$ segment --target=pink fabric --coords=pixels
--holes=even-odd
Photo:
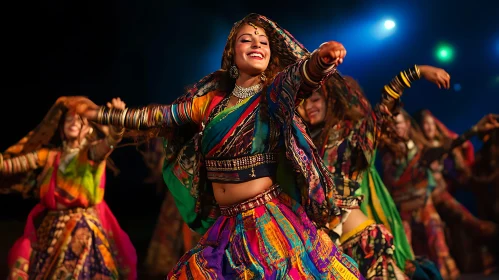
[[[9,251],[8,258],[7,260],[9,269],[11,269],[15,263],[17,259],[22,258],[29,260],[31,252],[31,243],[37,241],[36,233],[36,229],[33,220],[44,211],[46,208],[41,202],[32,209],[28,216],[27,221],[25,227],[23,236],[18,239],[14,244]]]
[[[118,222],[105,201],[104,201],[95,206],[102,226],[110,240],[110,242],[114,243],[117,253],[116,257],[118,262],[118,266],[125,268],[130,269],[127,279],[132,280],[137,279],[137,273],[136,269],[137,263],[137,258],[136,251],[129,237],[120,227]]]
[[[59,153],[56,157],[54,164],[54,171],[51,178],[48,192],[34,208],[30,212],[28,216],[24,231],[23,236],[18,239],[14,244],[9,251],[8,258],[8,266],[10,270],[18,258],[23,258],[29,261],[31,252],[31,243],[37,241],[36,230],[34,223],[34,219],[42,213],[47,209],[56,209],[55,194],[54,196],[57,176],[57,168],[59,164],[60,155]]]

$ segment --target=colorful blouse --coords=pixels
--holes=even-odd
[[[358,206],[358,200],[352,198],[362,182],[363,170],[359,170],[359,166],[368,166],[372,160],[386,118],[391,117],[391,113],[384,104],[388,102],[394,102],[395,100],[383,92],[382,101],[376,105],[374,109],[370,106],[369,102],[360,91],[349,90],[339,91],[343,96],[349,105],[348,110],[358,110],[363,117],[359,120],[352,120],[346,119],[339,122],[330,128],[326,140],[316,139],[315,143],[322,143],[320,151],[326,165],[333,176],[336,183],[337,194],[342,197],[352,197],[347,200],[343,200],[346,208]]]
[[[150,115],[157,116],[157,112],[161,112],[160,118],[163,126],[170,127],[192,123],[199,125],[199,132],[182,146],[178,155],[168,155],[169,148],[167,143],[167,157],[174,160],[164,165],[164,179],[172,194],[183,217],[190,227],[201,233],[207,230],[218,216],[218,209],[211,186],[211,181],[239,182],[263,176],[278,176],[277,180],[292,197],[301,201],[311,219],[320,227],[324,226],[333,215],[340,213],[333,199],[333,182],[316,151],[303,123],[294,113],[296,99],[305,97],[303,92],[298,93],[302,82],[300,71],[303,61],[290,66],[276,76],[273,82],[261,93],[248,98],[236,106],[225,108],[228,96],[215,88],[206,90],[207,94],[190,98],[181,98],[179,102],[172,105],[152,107]],[[261,113],[261,97],[266,99],[268,116],[264,117]],[[292,169],[295,176],[288,176]],[[206,78],[199,83],[206,84]],[[289,168],[286,173],[282,172],[285,168]],[[300,184],[301,188],[297,190],[296,185]],[[285,174],[284,178],[278,174]]]

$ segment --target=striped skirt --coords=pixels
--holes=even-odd
[[[325,233],[317,230],[300,205],[282,192],[280,186],[276,186],[250,200],[233,206],[221,209],[222,214],[194,248],[185,254],[168,276],[168,279],[350,279],[363,279],[354,261],[339,250]]]

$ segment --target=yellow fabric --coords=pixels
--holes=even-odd
[[[388,221],[387,217],[386,217],[376,191],[375,186],[371,173],[368,173],[369,185],[370,193],[372,197],[372,200],[373,206],[380,219],[385,227],[387,227],[390,232],[392,232],[392,230]],[[373,216],[369,216],[369,218],[373,218]]]
[[[347,233],[341,235],[340,239],[340,243],[344,243],[345,241],[349,239],[353,236],[359,233],[364,230],[364,229],[370,225],[375,224],[375,221],[370,219],[368,220],[367,220],[358,225],[355,229],[352,230]]]

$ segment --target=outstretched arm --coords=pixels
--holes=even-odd
[[[37,169],[44,166],[48,158],[48,149],[42,149],[37,151],[28,153],[14,157],[8,158],[4,158],[2,154],[0,154],[0,173],[3,175],[11,175],[23,173]]]
[[[351,92],[351,96],[346,97],[350,104],[358,104],[355,109],[360,110],[365,119],[357,123],[358,130],[362,133],[356,135],[362,139],[357,139],[361,145],[369,161],[369,156],[376,147],[387,120],[391,119],[392,115],[398,106],[400,98],[406,88],[410,88],[413,82],[422,78],[437,85],[440,88],[448,89],[450,86],[450,76],[445,70],[427,65],[414,65],[414,66],[397,74],[388,84],[383,87],[380,101],[376,105],[372,111],[368,102],[362,94],[355,95],[355,91]]]
[[[137,108],[127,108],[123,110],[116,108],[109,108],[105,106],[98,106],[86,97],[75,97],[65,102],[67,106],[83,117],[85,117],[89,120],[104,125],[111,125],[120,128],[124,128],[136,130],[153,128],[158,127],[170,127],[179,126],[190,123],[198,123],[203,113],[214,94],[212,92],[203,96],[191,99],[185,102],[169,105],[153,105]]]

